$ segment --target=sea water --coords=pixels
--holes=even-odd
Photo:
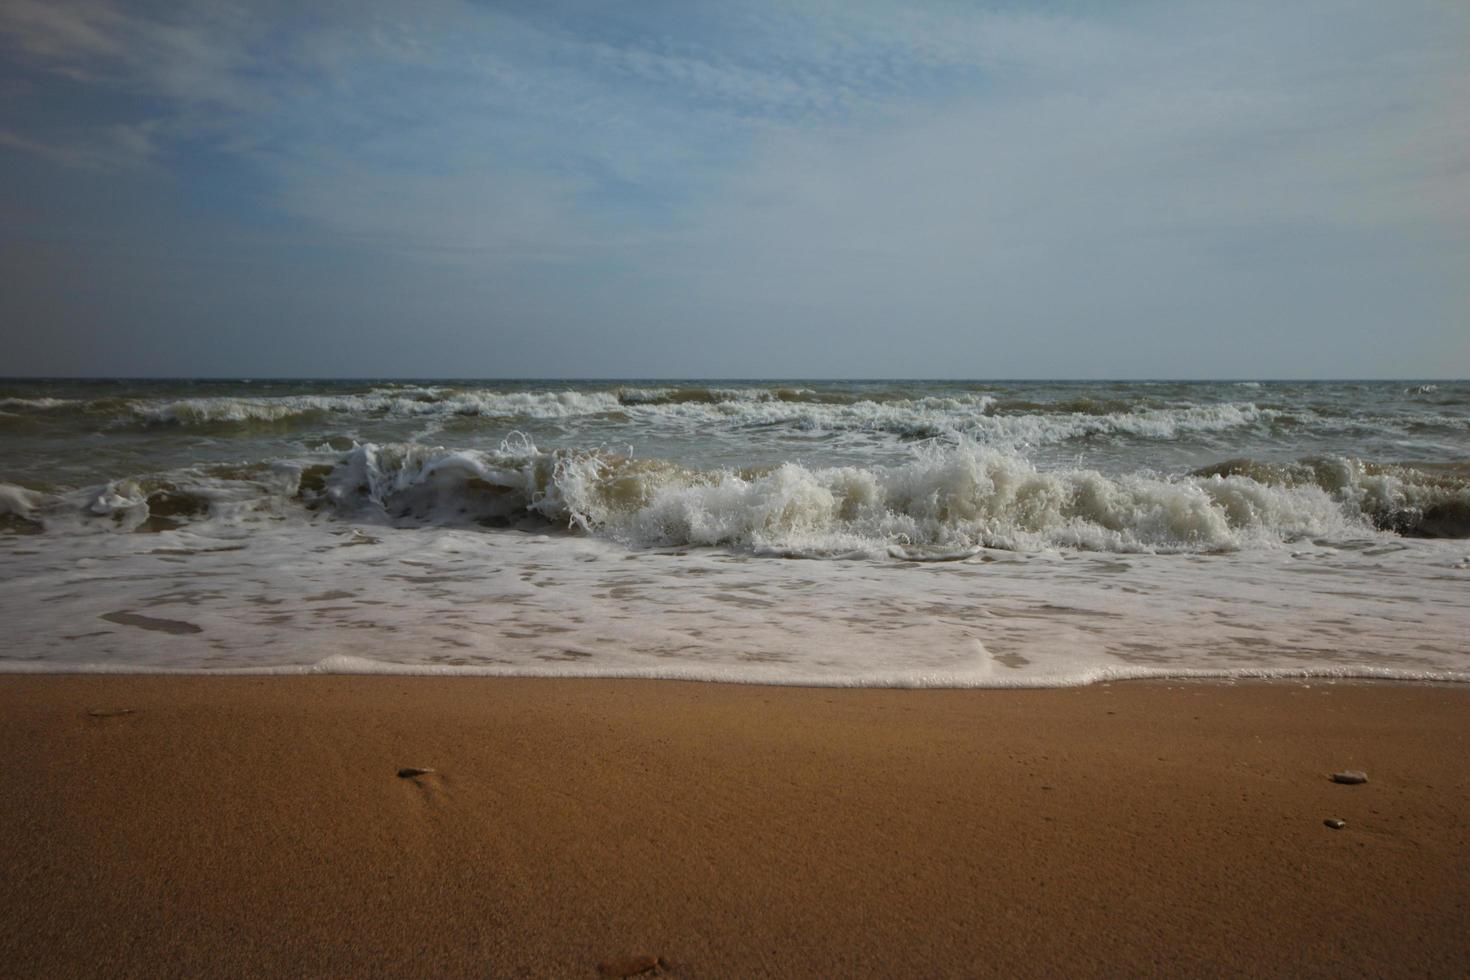
[[[289,381],[0,381],[0,669],[15,671],[382,672],[656,677],[826,685],[1049,686],[1143,676],[1316,676],[1470,680],[1470,383],[1347,382]]]

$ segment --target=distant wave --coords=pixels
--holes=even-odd
[[[63,407],[84,404],[73,400],[47,397],[37,398],[6,397],[0,399],[0,410],[9,411],[23,411],[44,412]]]
[[[273,398],[210,398],[134,404],[130,409],[135,417],[149,423],[185,425],[222,422],[277,421],[322,414],[420,416],[480,415],[507,418],[557,418],[616,410],[620,404],[610,394],[569,391],[497,393],[466,392],[448,393],[425,390],[414,392],[374,392],[362,395],[288,396]]]
[[[1167,440],[1191,433],[1210,433],[1305,421],[1294,415],[1245,401],[1171,406],[1112,399],[1074,398],[1056,402],[1003,399],[979,392],[919,395],[900,389],[873,398],[801,388],[753,387],[620,388],[604,390],[514,391],[428,387],[375,389],[357,394],[311,394],[265,397],[230,396],[174,399],[113,398],[88,400],[6,398],[11,428],[30,418],[80,416],[100,427],[178,427],[220,434],[309,427],[383,418],[422,419],[455,426],[481,418],[507,425],[531,421],[602,417],[672,430],[702,433],[782,428],[809,435],[829,433],[873,433],[905,440],[964,438],[1001,448],[1052,445],[1074,440],[1113,438]]]

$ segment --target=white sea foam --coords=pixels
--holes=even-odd
[[[1462,602],[1466,571],[1448,565],[1451,544],[1422,541],[1368,551],[1330,548],[1209,556],[975,552],[960,560],[938,563],[779,561],[723,549],[631,553],[594,537],[435,527],[383,527],[314,520],[264,524],[247,535],[211,524],[146,534],[59,537],[43,548],[25,546],[35,538],[0,538],[9,579],[1,600],[11,640],[0,654],[3,669],[62,671],[320,672],[634,677],[841,686],[956,687],[1050,687],[1141,677],[1361,677],[1470,681],[1470,608]],[[187,633],[150,628],[149,619],[198,627]],[[143,619],[104,618],[123,610]]]

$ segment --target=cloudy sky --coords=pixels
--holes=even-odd
[[[3,0],[0,28],[0,374],[549,377],[1462,377],[1470,375],[1470,3],[1451,1],[1003,3],[998,4],[586,2],[539,3]]]

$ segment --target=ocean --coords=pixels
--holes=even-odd
[[[840,686],[1062,686],[1136,677],[1355,677],[1470,681],[1470,382],[963,382],[941,381],[0,380],[0,670],[60,672],[349,672],[636,677]]]

